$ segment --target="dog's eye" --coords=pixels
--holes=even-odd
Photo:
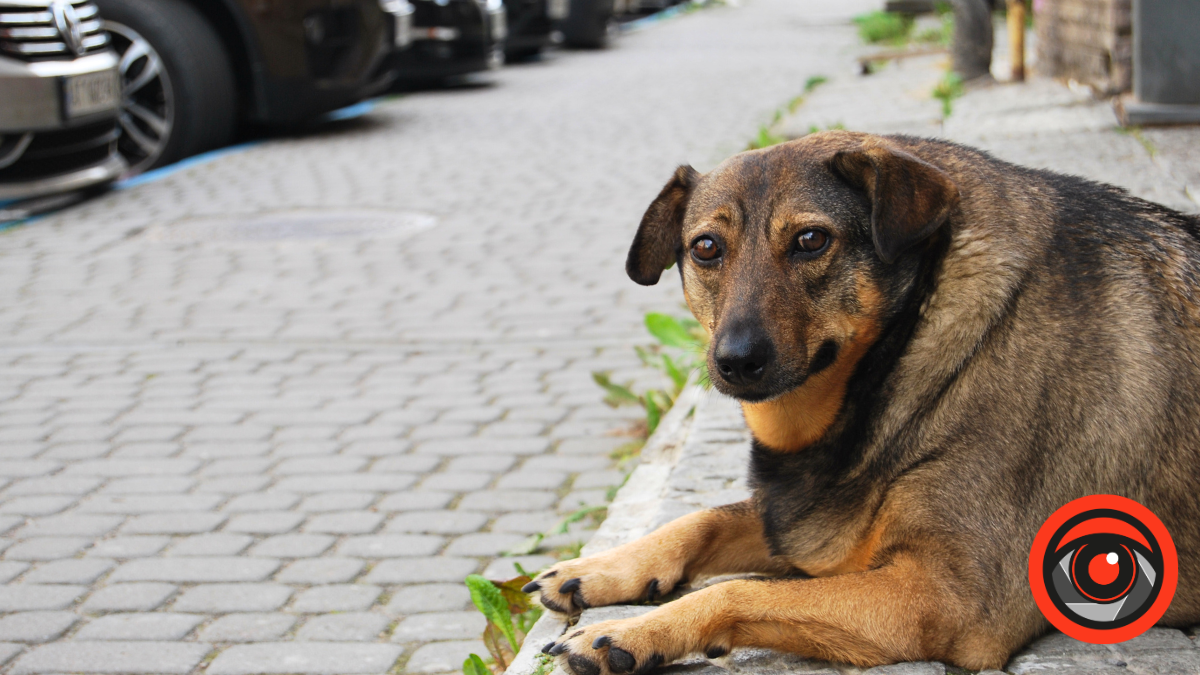
[[[720,257],[721,252],[719,246],[711,237],[703,236],[694,241],[691,248],[693,257],[702,262],[710,262]]]
[[[830,237],[826,232],[818,229],[806,229],[797,236],[795,248],[796,252],[810,254],[819,252],[827,247]]]

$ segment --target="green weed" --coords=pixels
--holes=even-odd
[[[529,575],[523,574],[517,578],[501,583],[494,582],[478,575],[469,575],[465,581],[474,605],[489,620],[482,639],[491,657],[490,663],[472,653],[463,664],[463,675],[498,675],[506,670],[523,642],[527,634],[542,613],[541,607],[533,603],[529,594],[525,593],[520,589],[532,579]]]
[[[885,44],[899,46],[906,44],[913,29],[913,19],[906,15],[881,11],[872,11],[853,18],[853,22],[857,25],[860,38],[868,44]]]
[[[1153,142],[1145,136],[1140,126],[1123,126],[1115,128],[1117,132],[1126,135],[1130,136],[1139,142],[1147,152],[1152,159],[1158,154],[1158,149]]]
[[[935,87],[932,93],[932,97],[941,101],[943,118],[949,117],[952,113],[953,101],[957,98],[962,96],[964,92],[963,83],[961,77],[956,73],[949,71]]]
[[[757,134],[747,146],[747,150],[754,150],[769,147],[787,141],[788,139],[772,132],[773,123],[772,125],[764,125],[760,126]]]

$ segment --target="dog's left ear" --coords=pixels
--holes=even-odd
[[[674,262],[682,246],[681,235],[683,220],[689,198],[700,175],[690,165],[680,166],[645,212],[628,254],[626,264],[626,270],[629,277],[640,285],[655,285],[663,272]]]
[[[849,183],[865,191],[872,204],[871,224],[873,241],[879,257],[890,265],[908,248],[932,235],[945,221],[959,200],[959,190],[947,174],[938,168],[914,156],[899,150],[876,146],[858,150],[838,152],[830,161],[830,168]]]

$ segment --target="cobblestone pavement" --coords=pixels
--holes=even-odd
[[[845,17],[864,9],[864,2],[753,0],[660,23],[601,53],[559,53],[488,76],[487,84],[406,96],[306,137],[277,139],[0,234],[0,673],[433,673],[457,670],[483,627],[460,583],[465,574],[486,569],[503,550],[584,503],[597,503],[619,476],[606,455],[621,439],[603,435],[629,416],[602,406],[588,372],[600,368],[640,377],[629,345],[643,342],[642,313],[676,309],[681,297],[674,283],[642,290],[622,274],[624,251],[642,211],[679,161],[707,168],[735,150],[812,76],[844,68],[856,39]]]

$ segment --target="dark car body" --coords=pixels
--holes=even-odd
[[[242,98],[244,120],[269,124],[290,124],[354,103],[387,87],[392,78],[388,62],[395,49],[397,27],[393,16],[381,10],[380,0],[189,0],[217,29],[229,53]]]
[[[429,82],[497,67],[502,61],[502,47],[507,24],[502,3],[493,1],[489,10],[489,3],[478,0],[410,0],[415,9],[412,19],[412,46],[393,55],[393,62],[400,83]]]
[[[565,17],[568,4],[566,0],[504,0],[507,17],[508,34],[505,43],[506,58],[517,59],[533,56],[551,44],[551,36],[556,27],[556,21]]]

